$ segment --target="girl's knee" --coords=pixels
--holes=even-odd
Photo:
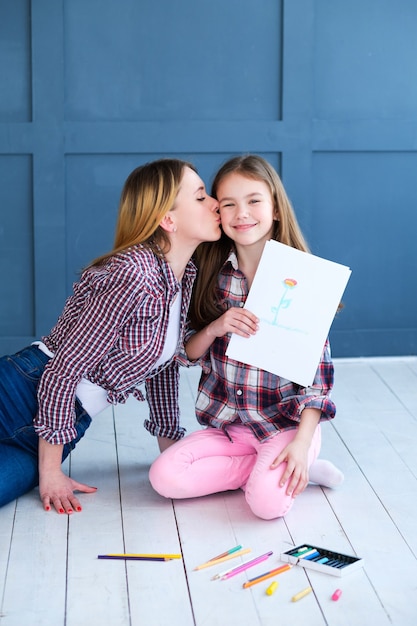
[[[270,493],[270,497],[256,498],[251,498],[246,492],[246,500],[252,512],[258,517],[265,520],[271,520],[280,518],[285,516],[291,508],[294,502],[293,498],[285,494],[281,497],[273,497]]]
[[[161,495],[167,498],[177,499],[187,497],[186,482],[184,479],[190,464],[188,456],[183,454],[181,445],[174,445],[165,450],[152,464],[149,471],[149,480],[154,490]]]
[[[151,465],[149,472],[149,480],[154,490],[161,495],[168,498],[170,497],[171,477],[173,477],[173,473],[168,464],[165,463],[161,454]]]

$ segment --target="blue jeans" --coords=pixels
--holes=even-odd
[[[13,355],[0,357],[0,506],[4,505],[36,487],[39,481],[38,472],[38,444],[39,438],[33,427],[33,420],[38,411],[37,388],[45,366],[49,359],[37,346],[30,346]],[[77,437],[63,448],[63,461],[82,437],[91,423],[91,418],[82,407],[80,402],[76,399],[76,423]]]

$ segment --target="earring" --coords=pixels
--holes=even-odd
[[[172,230],[172,232],[175,232],[173,233],[177,232],[177,228],[174,226]]]

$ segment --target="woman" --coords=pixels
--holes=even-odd
[[[182,345],[184,326],[196,270],[190,259],[200,242],[217,240],[221,235],[217,201],[206,194],[204,184],[191,164],[176,159],[162,159],[137,168],[128,177],[122,190],[113,251],[95,260],[86,268],[50,334],[14,355],[0,358],[0,507],[39,485],[40,497],[45,510],[56,509],[60,514],[81,511],[81,505],[73,490],[89,493],[96,489],[76,481],[62,473],[61,463],[82,437],[94,417],[110,403],[124,402],[129,395],[144,399],[137,386],[145,382],[150,415],[144,426],[158,439],[161,450],[184,435],[178,421],[178,365],[174,357]]]

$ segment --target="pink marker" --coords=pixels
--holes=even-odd
[[[227,579],[246,570],[247,569],[269,558],[274,552],[270,551],[249,561],[243,563],[239,566],[231,570],[219,575],[222,580]]]
[[[340,600],[339,599],[342,594],[342,590],[340,589],[336,589],[330,598],[334,601]]]

